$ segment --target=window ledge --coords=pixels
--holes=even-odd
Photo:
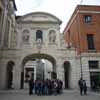
[[[98,51],[94,50],[88,50],[89,53],[96,53]]]

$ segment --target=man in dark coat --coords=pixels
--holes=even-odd
[[[33,81],[32,77],[29,81],[29,95],[32,95],[33,93]]]
[[[83,86],[84,94],[87,95],[87,87],[86,82],[87,81],[83,80]]]
[[[78,82],[78,84],[80,89],[80,93],[82,96],[83,88],[83,79],[81,77],[79,81]]]

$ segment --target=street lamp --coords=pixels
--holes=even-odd
[[[51,73],[52,72],[48,71],[48,79],[52,78],[51,77]]]
[[[38,51],[39,56],[40,54],[40,53],[42,46],[42,42],[40,38],[38,39],[37,39],[36,44]],[[40,66],[40,58],[38,58],[38,60],[37,65],[39,69]],[[37,69],[37,68],[36,67],[36,69]]]
[[[80,36],[81,38],[80,34],[81,30],[80,28],[80,24],[79,20],[77,20],[78,24],[77,23],[78,31],[78,45],[79,55],[80,65],[81,71],[80,69],[81,74],[81,78],[83,78],[83,74],[82,65],[82,59],[81,52],[82,54],[81,49],[81,43]],[[79,15],[78,14],[78,19],[80,19]]]
[[[42,63],[42,78],[44,81],[44,63]]]

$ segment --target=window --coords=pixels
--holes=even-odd
[[[98,61],[89,61],[89,68],[91,69],[95,69],[99,68],[99,64]]]
[[[85,23],[90,23],[92,20],[92,16],[88,15],[85,15],[84,17]]]
[[[36,40],[40,39],[43,40],[43,38],[42,34],[43,34],[41,30],[37,30],[36,35]]]
[[[94,35],[92,34],[87,34],[87,39],[88,49],[91,50],[95,50],[94,41]]]
[[[91,87],[93,90],[100,89],[100,72],[90,72],[90,79]]]

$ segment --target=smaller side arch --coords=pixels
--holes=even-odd
[[[65,82],[64,80],[65,84],[65,89],[71,88],[70,87],[70,62],[68,61],[64,61],[63,68],[64,66],[64,78]]]
[[[8,61],[6,71],[7,74],[6,75],[7,82],[6,83],[8,84],[6,85],[7,89],[11,89],[13,84],[13,68],[15,64],[14,61]]]

